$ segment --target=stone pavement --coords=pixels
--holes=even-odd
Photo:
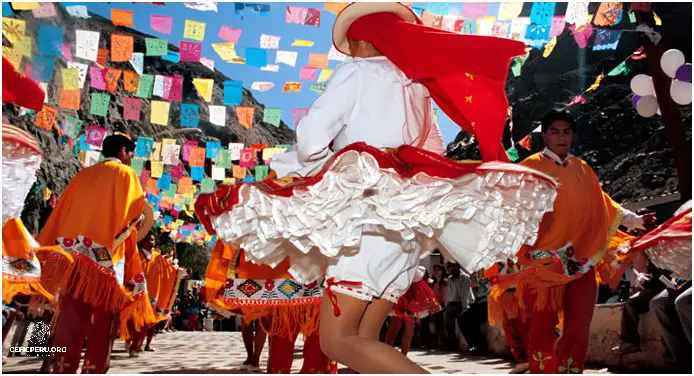
[[[178,332],[164,333],[156,336],[153,341],[154,352],[145,352],[136,358],[129,358],[121,341],[116,342],[111,358],[111,367],[109,373],[142,373],[146,374],[169,373],[264,373],[267,359],[267,344],[261,359],[261,369],[241,368],[246,356],[240,332]],[[436,351],[414,350],[409,355],[414,361],[433,373],[488,373],[508,373],[513,366],[508,360],[491,357],[466,357],[457,353]],[[41,365],[41,358],[10,357],[2,369],[2,373],[36,373]],[[302,342],[299,338],[294,358],[293,372],[296,373],[300,369],[302,356],[301,351]],[[354,373],[342,366],[339,373]]]

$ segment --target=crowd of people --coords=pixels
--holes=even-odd
[[[579,127],[570,113],[550,110],[541,120],[543,150],[511,165],[501,144],[508,105],[504,91],[510,59],[525,52],[519,41],[464,35],[426,28],[411,9],[399,3],[353,3],[340,11],[332,31],[336,49],[354,58],[336,69],[324,92],[297,126],[297,144],[273,159],[268,177],[257,184],[220,184],[214,192],[198,195],[195,212],[208,234],[218,236],[207,270],[204,288],[175,297],[185,273],[173,256],[156,250],[157,238],[150,230],[155,219],[152,207],[146,203],[140,179],[130,166],[136,144],[129,135],[117,132],[103,139],[104,160],[75,174],[34,240],[19,219],[23,203],[40,167],[42,152],[30,133],[3,124],[3,195],[3,244],[3,323],[3,335],[10,328],[19,308],[53,329],[42,340],[63,351],[46,360],[44,370],[62,373],[106,373],[115,339],[122,338],[131,357],[153,350],[153,337],[164,329],[209,330],[208,316],[242,314],[247,366],[257,367],[267,337],[269,352],[267,373],[290,373],[298,334],[304,337],[302,373],[337,373],[337,362],[361,373],[427,373],[425,369],[406,356],[413,344],[450,351],[461,349],[459,331],[469,355],[487,352],[487,323],[501,326],[517,366],[514,372],[577,373],[584,371],[599,283],[613,287],[633,263],[633,279],[644,288],[626,302],[621,352],[638,348],[638,316],[648,307],[656,313],[668,348],[680,368],[691,369],[691,289],[690,274],[661,241],[623,251],[640,238],[618,230],[654,230],[656,216],[628,211],[603,191],[597,175],[586,162],[570,153]],[[460,127],[474,134],[483,162],[460,163],[445,158],[443,141],[433,114],[432,100]],[[17,81],[3,81],[3,94],[23,92],[14,103],[40,111],[44,93],[30,81],[18,91]],[[691,202],[659,228],[678,225],[676,233],[691,232]],[[419,261],[438,248],[448,263],[425,270]],[[666,265],[676,276],[661,278],[642,263],[646,255],[656,265]],[[691,242],[677,243],[679,255],[691,264]],[[3,76],[16,73],[7,61],[3,58]],[[400,352],[394,348],[401,329]]]

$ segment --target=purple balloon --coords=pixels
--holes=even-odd
[[[681,67],[677,69],[675,77],[677,80],[691,83],[692,81],[692,64],[685,64],[681,66]]]
[[[632,105],[636,110],[637,104],[638,102],[641,97],[641,96],[635,94],[632,98]]]

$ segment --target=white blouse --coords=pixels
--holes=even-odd
[[[338,67],[328,83],[324,92],[313,104],[308,113],[297,125],[297,143],[285,153],[277,155],[270,166],[281,177],[289,175],[309,176],[318,172],[322,166],[335,152],[348,145],[357,142],[364,142],[372,146],[382,148],[395,148],[404,144],[416,144],[420,137],[425,137],[424,149],[440,154],[444,154],[445,148],[433,111],[428,91],[424,86],[411,80],[384,56],[369,58],[357,58]],[[420,134],[427,124],[430,130],[428,136]]]

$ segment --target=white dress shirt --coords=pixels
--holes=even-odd
[[[442,155],[445,148],[433,111],[431,99],[427,90],[424,86],[409,79],[386,56],[367,58],[357,58],[337,68],[327,85],[325,91],[313,104],[308,113],[297,125],[297,144],[285,153],[276,156],[270,166],[281,177],[294,173],[301,176],[309,176],[317,173],[330,156],[345,146],[357,142],[364,142],[372,146],[382,148],[394,148],[406,144],[416,144],[422,136],[425,140],[423,148]],[[428,135],[420,135],[426,124],[431,128]]]

